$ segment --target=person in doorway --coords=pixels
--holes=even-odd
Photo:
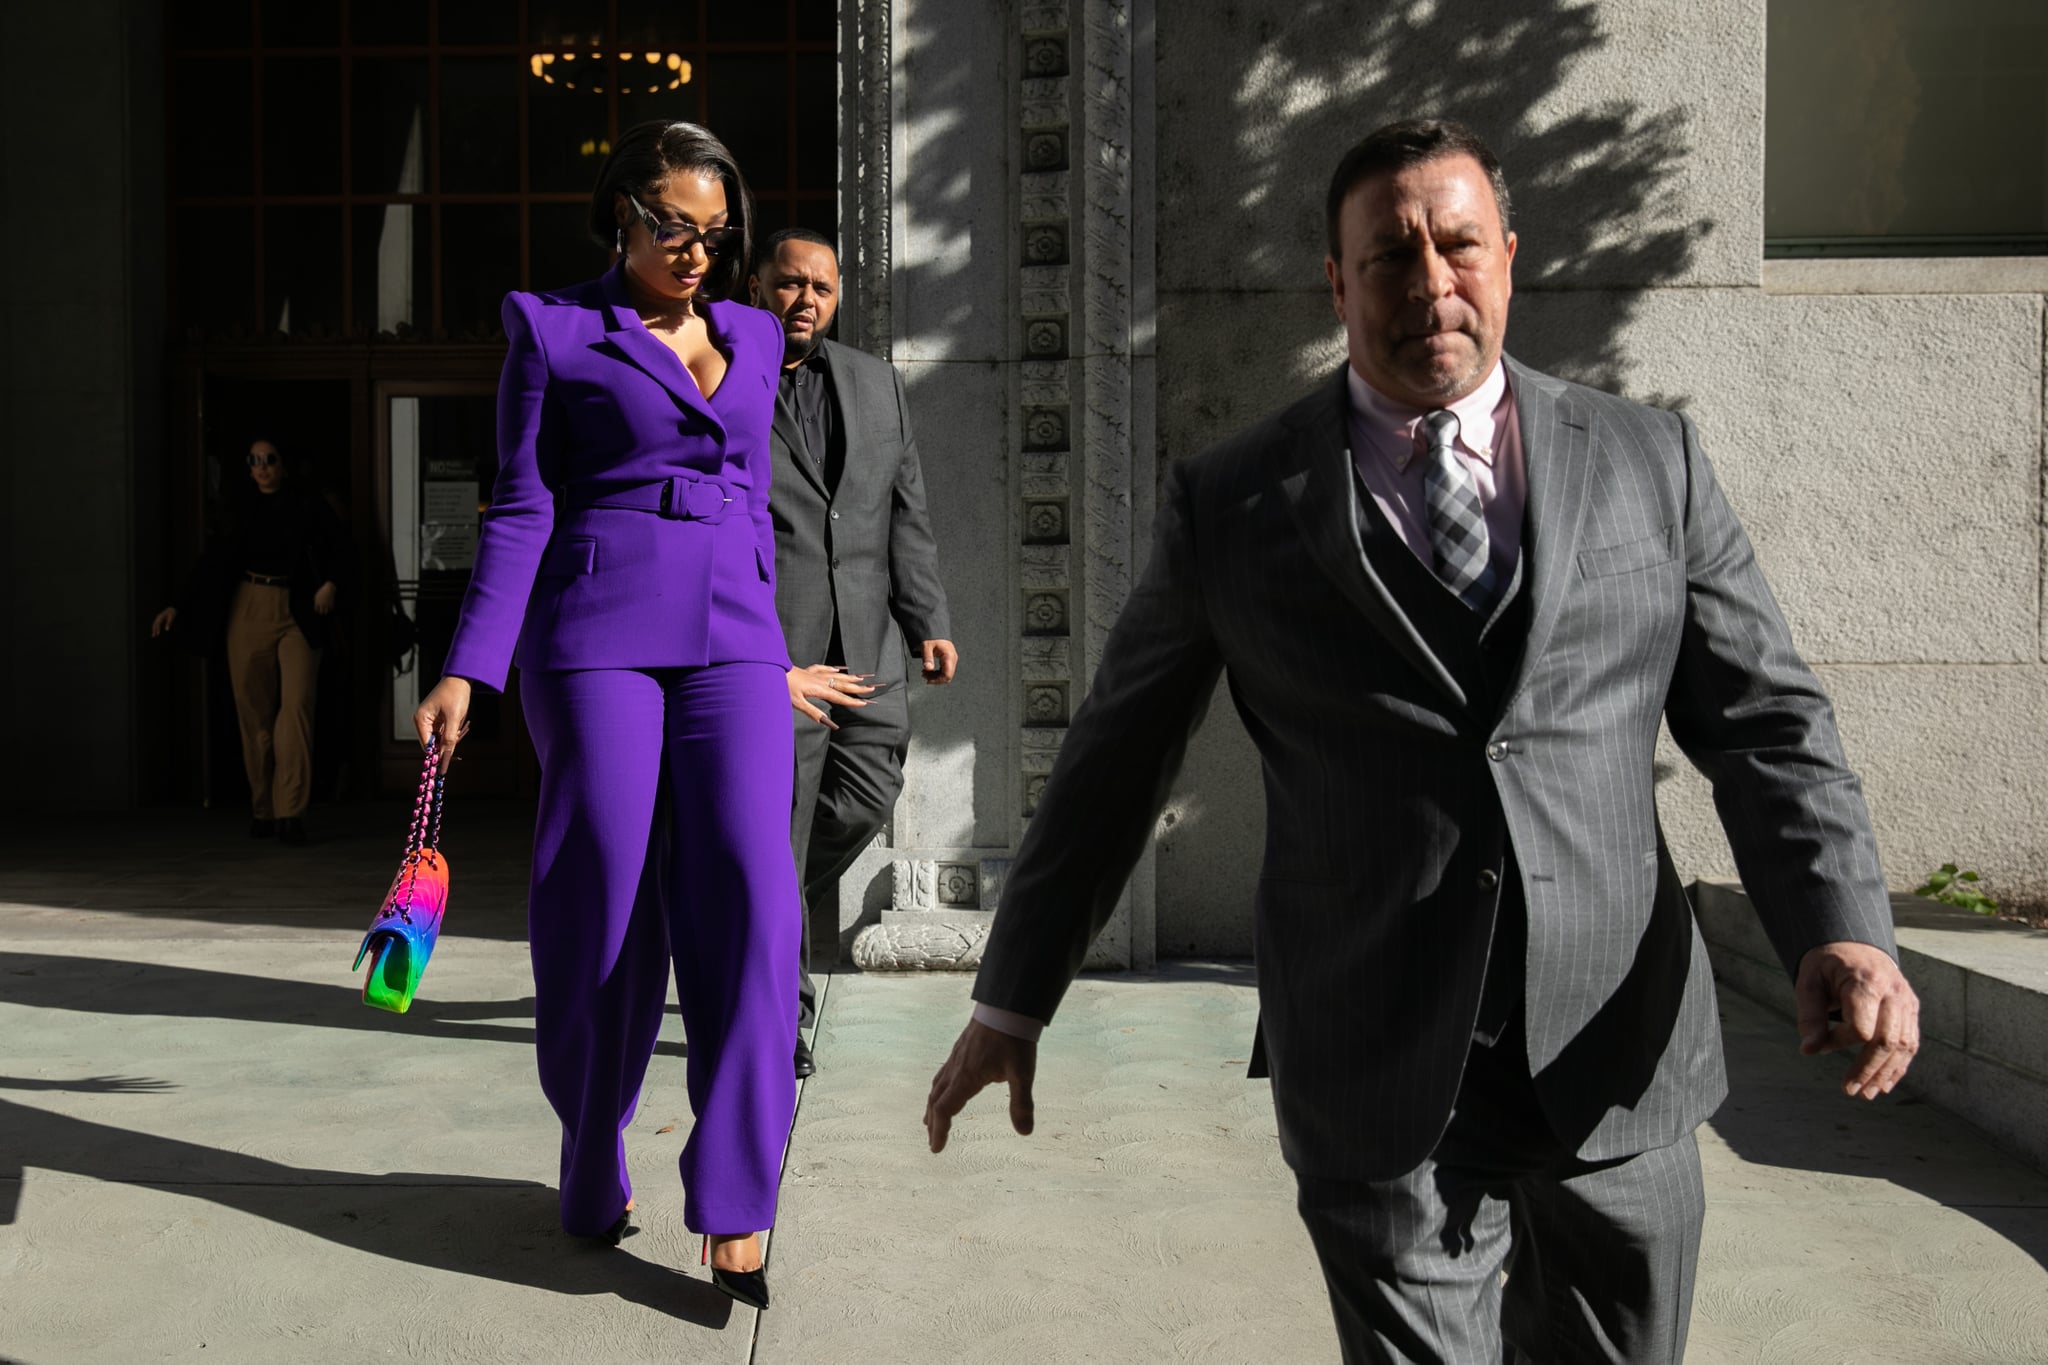
[[[435,733],[452,759],[475,687],[502,689],[516,660],[523,708],[542,768],[529,915],[541,1087],[561,1120],[560,1219],[566,1231],[616,1242],[632,1230],[633,1195],[623,1145],[662,1020],[672,959],[688,1038],[687,1087],[696,1121],[680,1155],[685,1225],[704,1235],[714,1283],[741,1303],[768,1307],[760,1231],[774,1223],[782,1153],[793,1116],[798,890],[786,840],[793,755],[785,676],[791,664],[775,612],[768,445],[782,341],[773,319],[734,298],[745,283],[754,207],[732,153],[702,126],[657,120],[627,130],[601,165],[587,221],[620,257],[600,280],[548,294],[509,293],[501,313],[510,345],[498,396],[499,473],[443,676],[414,716],[422,743]]]
[[[900,794],[910,734],[905,656],[917,655],[926,685],[951,683],[958,665],[928,512],[923,479],[900,376],[888,362],[826,338],[839,302],[839,268],[832,242],[816,232],[792,227],[768,238],[750,285],[754,303],[778,316],[783,330],[782,364],[772,442],[777,495],[770,509],[775,531],[778,612],[794,666],[787,676],[797,747],[790,836],[806,909],[797,970],[801,1029],[816,1023],[809,910],[836,901],[837,881],[887,821]],[[793,1057],[796,1076],[812,1075],[816,1063],[800,1032]]]
[[[974,986],[975,1014],[933,1082],[925,1118],[934,1152],[970,1095],[1006,1080],[1015,1128],[1029,1133],[1036,1038],[1111,913],[1222,671],[1264,763],[1268,839],[1254,913],[1264,1043],[1280,1136],[1348,1361],[1681,1361],[1705,1204],[1694,1132],[1726,1094],[1711,965],[1657,823],[1652,764],[1660,720],[1710,781],[1738,867],[1797,992],[1801,1051],[1854,1051],[1843,1090],[1866,1101],[1893,1089],[1918,1048],[1918,1001],[1896,964],[1890,906],[1859,781],[1847,765],[1826,694],[1801,658],[1690,419],[1538,373],[1502,354],[1516,241],[1501,166],[1476,135],[1454,123],[1415,120],[1378,129],[1341,157],[1327,190],[1328,280],[1349,358],[1304,400],[1165,473],[1150,562],[1115,626],[1009,877]]]
[[[312,791],[314,713],[320,656],[330,634],[330,621],[353,578],[353,555],[343,524],[317,489],[292,476],[279,445],[259,438],[250,444],[245,458],[250,482],[224,493],[224,515],[190,580],[181,606],[164,607],[151,622],[152,638],[179,632],[196,651],[209,652],[216,633],[224,629],[226,657],[252,806],[249,835],[299,846],[306,842],[304,819]]]

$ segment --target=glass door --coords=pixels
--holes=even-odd
[[[383,382],[377,391],[386,523],[399,605],[412,622],[415,645],[410,665],[392,679],[388,704],[386,786],[409,784],[417,770],[417,742],[411,718],[422,696],[439,680],[474,563],[480,524],[496,476],[494,384],[450,381],[434,383]],[[462,786],[474,794],[512,794],[532,791],[534,767],[516,703],[516,683],[501,695],[478,689],[472,702],[469,734],[462,747]]]

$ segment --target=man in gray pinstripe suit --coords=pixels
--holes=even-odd
[[[1013,1126],[1029,1133],[1036,1039],[1117,900],[1222,670],[1264,764],[1268,837],[1255,910],[1262,1029],[1281,1134],[1348,1360],[1680,1360],[1704,1205],[1693,1133],[1726,1093],[1709,962],[1657,824],[1651,767],[1660,718],[1709,780],[1743,879],[1798,991],[1802,1051],[1856,1050],[1844,1091],[1867,1100],[1893,1088],[1918,1045],[1917,1000],[1896,967],[1888,903],[1859,782],[1846,765],[1827,700],[1794,644],[1688,419],[1539,374],[1502,355],[1515,238],[1499,163],[1457,124],[1411,121],[1378,130],[1345,155],[1329,187],[1329,280],[1350,363],[1303,401],[1167,473],[1150,562],[1112,634],[1009,879],[976,979],[974,1016],[935,1079],[925,1118],[934,1152],[969,1096],[1006,1080]]]

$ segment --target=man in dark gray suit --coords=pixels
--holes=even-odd
[[[785,329],[785,361],[773,430],[772,516],[777,544],[777,608],[793,662],[789,683],[797,733],[791,839],[806,903],[799,973],[801,1028],[815,1023],[815,984],[810,977],[809,907],[830,902],[839,878],[887,820],[901,790],[910,730],[905,694],[907,641],[918,655],[927,685],[950,683],[957,665],[917,451],[899,376],[889,363],[825,338],[838,302],[839,266],[830,241],[806,229],[785,229],[766,240],[750,286],[755,304],[778,315]],[[794,1066],[800,1078],[815,1070],[810,1050],[799,1035]]]
[[[1652,763],[1660,717],[1708,779],[1745,883],[1798,991],[1802,1051],[1858,1050],[1843,1087],[1866,1100],[1893,1088],[1918,1045],[1917,1001],[1895,964],[1888,901],[1858,780],[1845,764],[1828,701],[1801,659],[1688,419],[1539,374],[1501,355],[1514,253],[1506,188],[1492,153],[1457,124],[1409,122],[1378,130],[1342,159],[1327,195],[1332,302],[1347,332],[1349,363],[1303,401],[1166,474],[1150,563],[1116,626],[1011,873],[975,984],[976,1014],[935,1079],[925,1118],[934,1152],[970,1095],[1007,1080],[1013,1126],[1029,1132],[1036,1037],[1114,906],[1222,670],[1264,762],[1268,836],[1255,909],[1262,1029],[1282,1141],[1349,1361],[1514,1359],[1677,1361],[1683,1352],[1704,1202],[1694,1132],[1726,1093],[1710,965],[1657,824]]]

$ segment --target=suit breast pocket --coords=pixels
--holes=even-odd
[[[1653,534],[1613,545],[1583,549],[1578,553],[1578,564],[1582,578],[1594,579],[1636,572],[1669,562],[1675,558],[1672,542],[1672,527],[1665,526]]]

